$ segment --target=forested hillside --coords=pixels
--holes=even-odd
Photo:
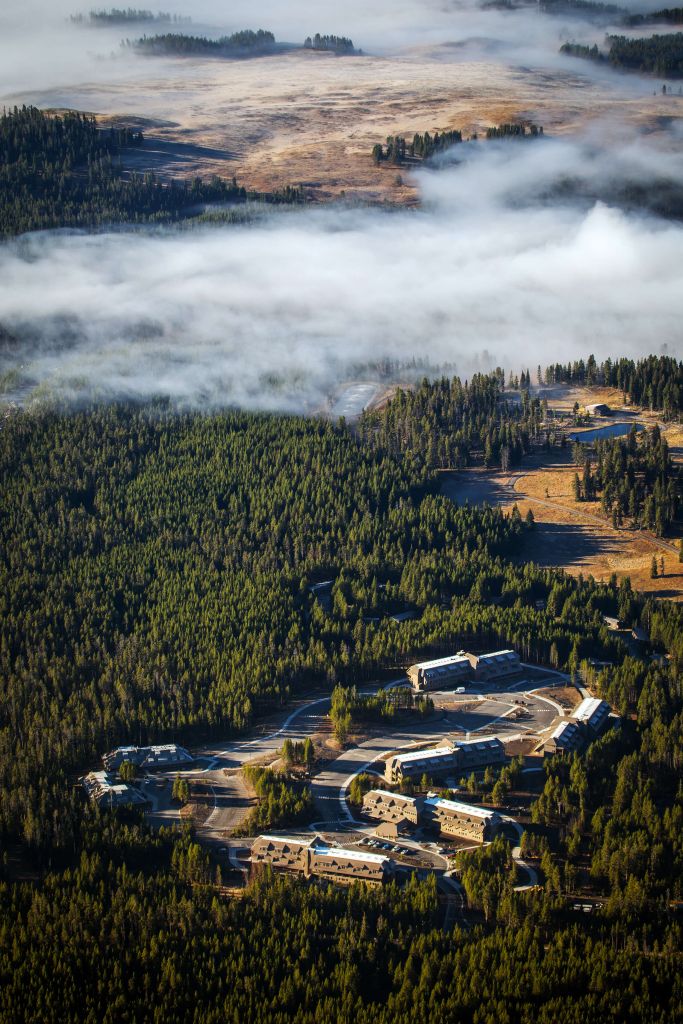
[[[558,664],[577,664],[584,651],[609,652],[615,648],[599,613],[620,608],[625,619],[637,621],[638,607],[628,592],[505,561],[502,556],[517,552],[526,528],[517,512],[507,519],[499,510],[460,508],[433,493],[437,487],[420,460],[368,450],[345,430],[315,421],[228,414],[209,416],[111,406],[78,413],[14,413],[5,419],[0,436],[0,470],[5,488],[0,583],[3,729],[0,733],[0,827],[38,844],[64,841],[72,826],[66,773],[83,768],[114,742],[171,739],[189,741],[246,727],[258,703],[278,701],[313,682],[363,679],[415,652],[475,637],[483,644],[515,643],[524,654]],[[308,592],[310,583],[333,578],[330,613]],[[415,621],[398,624],[389,615],[408,606],[417,610]],[[534,601],[547,596],[551,612],[538,611]]]
[[[234,182],[216,178],[206,184],[200,180],[164,185],[151,174],[123,176],[120,160],[125,150],[143,144],[142,134],[125,129],[100,130],[94,118],[73,111],[54,117],[33,107],[16,108],[0,116],[0,237],[28,231],[62,227],[88,227],[119,222],[166,222],[178,219],[207,202],[245,200],[246,192]]]
[[[464,383],[458,378],[431,381],[424,379],[420,386],[411,391],[399,389],[394,397],[383,409],[364,413],[357,430],[366,443],[393,454],[408,453],[432,468],[461,468],[469,465],[475,450],[481,453],[487,466],[502,465],[506,468],[519,464],[532,441],[540,435],[543,416],[543,403],[523,390],[521,403],[504,396],[504,379],[499,372],[487,375],[475,374],[470,382]]]
[[[0,827],[5,845],[17,841],[38,872],[35,882],[0,881],[0,1020],[7,1021],[216,1021],[443,1021],[563,1024],[676,1020],[681,1013],[680,925],[672,908],[681,897],[683,792],[678,784],[683,746],[683,632],[679,608],[640,601],[627,583],[600,584],[509,560],[523,551],[526,526],[517,512],[460,508],[440,497],[423,457],[368,444],[341,425],[295,418],[186,414],[159,407],[109,406],[74,412],[13,412],[4,418],[0,439],[4,508],[0,538],[1,642]],[[480,859],[466,875],[471,905],[485,911],[480,929],[445,934],[432,883],[410,883],[406,892],[324,888],[263,877],[238,898],[223,895],[215,869],[189,835],[151,835],[132,817],[127,824],[76,799],[74,778],[115,742],[172,739],[187,742],[244,729],[256,713],[317,682],[354,684],[419,653],[438,653],[470,640],[477,646],[513,644],[523,656],[585,673],[625,719],[583,756],[554,759],[533,813],[542,854],[542,891],[517,894],[505,845]],[[627,657],[627,649],[604,626],[605,613],[642,626],[672,658],[662,666]],[[599,915],[577,919],[566,899],[587,876],[606,904]],[[307,799],[265,776],[269,811],[307,814]],[[486,405],[496,388],[484,381],[456,399]],[[328,609],[309,591],[312,583],[333,579]],[[409,605],[416,620],[397,624],[389,614]],[[595,657],[615,663],[604,670],[590,668]],[[384,714],[372,701],[358,713]],[[345,691],[342,715],[354,714]],[[6,855],[0,873],[12,875]]]

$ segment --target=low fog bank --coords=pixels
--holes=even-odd
[[[349,36],[365,51],[379,56],[427,49],[431,58],[452,61],[483,61],[487,63],[558,70],[594,80],[609,81],[618,94],[641,95],[648,91],[647,81],[613,75],[595,64],[561,56],[558,49],[567,40],[602,44],[606,29],[568,11],[560,17],[546,16],[533,4],[509,11],[473,0],[377,0],[369,6],[364,0],[351,0],[347,3],[269,0],[236,0],[228,6],[213,0],[190,4],[177,0],[149,5],[150,9],[193,17],[190,25],[171,26],[135,23],[106,27],[72,24],[68,16],[109,4],[78,3],[71,0],[5,0],[0,11],[0,99],[7,102],[30,100],[41,105],[70,105],[72,92],[82,100],[84,89],[108,88],[139,83],[140,89],[158,87],[159,78],[172,74],[181,86],[194,63],[146,57],[121,48],[121,40],[168,30],[213,35],[249,28],[272,30],[279,41],[302,44],[306,36],[316,32]],[[656,0],[627,0],[622,7],[642,11]]]
[[[647,182],[662,171],[682,175],[669,156],[641,144],[598,151],[590,140],[575,144],[549,141],[536,143],[480,143],[455,148],[462,164],[420,174],[426,205],[418,211],[389,212],[332,208],[276,214],[250,226],[184,232],[28,236],[1,247],[0,360],[6,393],[74,398],[169,395],[180,404],[237,405],[257,409],[308,410],[322,405],[342,381],[357,376],[356,366],[385,359],[450,364],[463,376],[498,365],[516,369],[586,356],[631,355],[681,350],[683,226],[604,205],[552,199],[539,204],[533,196],[579,172],[595,191],[615,183],[621,166],[631,181]]]

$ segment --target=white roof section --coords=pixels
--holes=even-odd
[[[448,657],[417,663],[411,667],[425,670],[442,668],[458,664],[466,664],[470,666],[469,659],[464,655],[457,654]]]
[[[328,857],[335,857],[355,861],[382,865],[390,863],[390,858],[376,854],[364,853],[363,851],[338,848],[320,847],[315,852],[317,856]]]
[[[576,707],[571,718],[588,725],[595,715],[599,713],[605,715],[609,712],[609,707],[607,703],[598,698],[593,697],[583,698],[580,704]]]
[[[510,649],[502,650],[479,655],[477,660],[484,661],[491,659],[509,658],[511,656],[517,658],[518,656],[516,652]]]
[[[498,816],[497,812],[475,806],[462,802],[437,797],[426,799],[425,804],[434,807],[452,811],[459,814],[468,814],[471,816],[487,820]]]
[[[502,744],[500,739],[496,736],[483,739],[474,739],[466,740],[454,739],[454,743],[456,747],[460,748],[479,749],[483,750],[492,747],[496,747]]]
[[[416,800],[415,798],[400,793],[396,793],[382,789],[371,789],[366,795],[368,796],[373,794],[377,794],[386,797],[396,799],[403,803],[415,804]]]
[[[550,739],[558,739],[568,730],[573,733],[577,728],[576,724],[568,720],[564,720],[558,724],[552,733]]]
[[[432,748],[401,754],[396,754],[391,759],[393,763],[408,763],[412,761],[427,760],[437,757],[440,757],[454,754],[453,748],[449,746],[445,747]]]
[[[285,835],[283,836],[261,835],[258,838],[259,841],[263,841],[279,843],[285,843],[289,845],[298,845],[304,847],[310,846],[315,842],[317,837],[313,836],[309,837]]]

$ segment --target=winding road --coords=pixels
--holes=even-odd
[[[566,712],[558,702],[537,690],[568,684],[565,675],[524,665],[529,677],[508,685],[505,689],[494,686],[469,690],[464,695],[448,691],[429,693],[435,704],[434,714],[427,719],[416,718],[389,725],[347,748],[312,777],[311,788],[318,819],[311,829],[322,833],[339,845],[352,845],[373,835],[377,824],[354,820],[347,801],[347,790],[354,777],[365,770],[378,775],[378,785],[382,785],[383,757],[397,750],[439,742],[446,736],[470,738],[480,733],[510,741],[527,735],[542,738]],[[287,710],[268,732],[248,739],[232,740],[196,751],[196,766],[180,773],[208,796],[211,807],[205,820],[196,828],[200,840],[228,858],[231,866],[237,865],[236,846],[249,847],[249,841],[230,841],[228,835],[247,815],[252,802],[245,786],[241,769],[248,761],[276,761],[285,738],[297,742],[325,731],[331,697],[321,695]],[[445,902],[446,927],[466,927],[464,894],[458,881],[449,873],[449,861],[439,853],[439,846],[419,836],[399,840],[402,848],[419,854],[439,875],[439,887]],[[179,818],[179,811],[169,801],[170,779],[176,772],[150,778],[143,785],[153,804],[150,819],[157,824],[168,824]],[[516,887],[521,890],[537,885],[536,871],[522,860],[520,845],[522,828],[514,819],[505,817],[505,824],[518,835],[512,856],[527,881]],[[451,786],[457,786],[459,780],[448,780]]]

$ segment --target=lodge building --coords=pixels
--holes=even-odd
[[[487,842],[496,834],[501,824],[500,815],[496,812],[462,802],[433,797],[426,798],[414,798],[381,790],[372,790],[365,795],[362,811],[365,816],[396,827],[397,833],[409,824],[437,828],[441,834],[474,840],[478,842]]]
[[[406,671],[412,687],[416,692],[424,692],[476,682],[487,682],[505,678],[517,674],[521,668],[520,656],[512,650],[507,649],[499,651],[477,655],[461,651],[453,655],[412,665]]]
[[[394,754],[387,760],[385,768],[385,778],[388,783],[398,784],[407,778],[413,778],[425,774],[431,777],[476,770],[491,765],[504,763],[505,759],[504,745],[497,737],[473,740],[451,740],[448,745],[400,754]]]
[[[278,836],[264,835],[257,838],[252,847],[251,859],[252,865],[268,865],[275,870],[287,870],[299,872],[308,877],[314,876],[345,883],[360,881],[376,885],[384,884],[393,878],[394,864],[390,858],[377,854],[328,846],[316,837]]]

